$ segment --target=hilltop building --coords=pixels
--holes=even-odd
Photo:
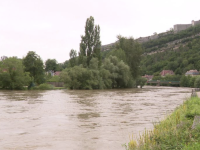
[[[174,25],[174,32],[178,32],[184,30],[185,30],[190,27],[195,26],[200,24],[200,20],[198,21],[196,21],[192,20],[191,24],[178,24]]]
[[[169,31],[165,32],[156,34],[158,33],[156,33],[153,35],[152,35],[145,37],[141,37],[135,40],[138,41],[140,43],[142,43],[157,39],[166,35],[173,34],[183,30],[185,30],[193,26],[200,25],[200,19],[199,21],[195,21],[193,20],[192,19],[191,24],[178,24],[174,25],[174,28],[171,28]],[[116,42],[114,43],[109,44],[105,45],[102,45],[101,48],[102,51],[106,51],[111,49],[115,46]]]

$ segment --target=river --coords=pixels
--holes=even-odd
[[[0,91],[0,150],[125,150],[121,145],[129,141],[129,137],[133,135],[136,136],[140,131],[144,131],[145,128],[149,129],[153,128],[153,122],[157,122],[172,111],[191,95],[191,89],[187,88],[161,87],[155,87],[147,86],[142,89],[88,90],[63,90],[41,91]]]

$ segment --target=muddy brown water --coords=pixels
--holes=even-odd
[[[155,87],[147,86],[142,89],[105,90],[76,90],[72,91],[66,90],[42,91],[0,91],[0,150],[125,150],[121,145],[129,141],[130,136],[137,135],[140,131],[144,131],[145,128],[149,129],[153,128],[153,122],[156,122],[163,118],[178,106],[191,95],[191,88]]]

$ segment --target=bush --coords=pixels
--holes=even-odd
[[[59,82],[60,81],[60,77],[58,76],[52,76],[54,77],[50,77],[47,81],[48,82]]]
[[[33,88],[33,89],[38,90],[53,90],[54,88],[54,86],[46,83],[42,84],[41,84],[38,86]]]

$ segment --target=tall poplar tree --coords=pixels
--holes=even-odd
[[[70,54],[69,53],[70,57],[70,58],[69,62],[71,67],[73,67],[78,64],[76,62],[77,60],[76,61],[77,54],[76,50],[72,49],[71,49]]]
[[[79,63],[83,63],[83,60],[85,56],[87,59],[87,67],[89,66],[90,62],[90,61],[93,57],[97,58],[99,62],[98,63],[99,67],[101,64],[101,48],[100,33],[100,29],[99,25],[94,25],[94,19],[91,15],[90,18],[87,19],[85,27],[85,35],[83,36],[81,36],[80,50],[79,55]]]

